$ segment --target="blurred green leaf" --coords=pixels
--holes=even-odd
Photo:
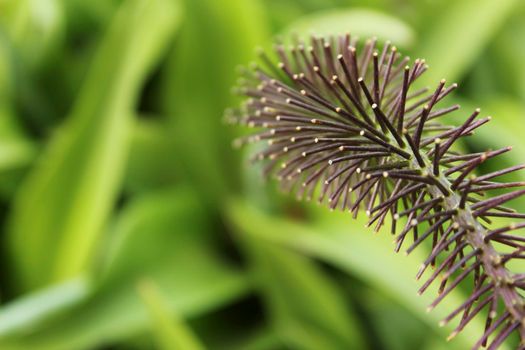
[[[38,164],[25,181],[14,202],[9,237],[12,264],[17,280],[24,289],[32,288],[72,276],[85,269],[90,259],[103,225],[115,201],[119,188],[128,150],[133,107],[143,81],[169,39],[178,21],[179,11],[171,0],[135,0],[125,2],[113,21],[110,28],[100,46],[86,80],[67,122],[52,140]]]
[[[172,184],[179,175],[179,159],[173,156],[173,141],[164,121],[151,120],[146,118],[139,118],[134,126],[132,135],[130,155],[127,167],[124,186],[127,193],[138,193],[165,186]]]
[[[8,33],[12,45],[16,47],[17,52],[24,62],[26,64],[33,68],[49,59],[50,51],[56,46],[62,38],[64,34],[65,21],[62,1],[56,0],[4,0],[0,2],[0,27]]]
[[[10,336],[16,334],[23,336],[35,327],[85,299],[88,295],[91,287],[85,278],[79,277],[23,297],[12,302],[0,308],[0,337]]]
[[[86,302],[72,309],[67,315],[51,321],[23,337],[0,338],[0,348],[7,350],[16,349],[63,350],[94,348],[124,339],[145,332],[150,325],[150,318],[136,290],[137,282],[146,279],[153,281],[165,294],[165,311],[170,315],[175,312],[181,317],[192,318],[229,303],[245,295],[250,287],[244,275],[224,262],[207,240],[210,228],[204,217],[204,211],[193,192],[181,188],[152,194],[136,199],[123,212],[112,229],[114,238],[109,245],[106,262],[98,274],[99,285]]]
[[[525,103],[525,67],[522,62],[525,55],[525,46],[518,44],[525,35],[525,22],[523,19],[525,15],[525,3],[521,2],[519,7],[514,12],[512,18],[506,23],[497,39],[492,42],[491,49],[492,59],[489,63],[494,71],[493,79],[499,94],[511,94],[519,97],[522,103]]]
[[[511,13],[514,6],[519,0],[502,0],[498,1],[488,0],[464,0],[462,1],[453,1],[435,22],[427,27],[423,27],[424,32],[419,39],[419,45],[414,51],[418,56],[426,59],[431,69],[420,78],[432,84],[436,84],[444,77],[450,80],[460,79],[464,75],[497,32]]]
[[[290,25],[284,32],[285,36],[296,33],[300,35],[316,34],[317,35],[332,35],[350,33],[353,35],[357,35],[364,39],[373,37],[377,37],[382,40],[390,40],[396,45],[403,47],[411,47],[415,39],[415,34],[413,30],[402,21],[390,15],[373,10],[351,8],[353,9],[345,9],[329,10],[312,14],[301,18]]]
[[[153,322],[152,326],[152,330],[155,336],[156,343],[159,350],[199,350],[204,349],[204,347],[185,323],[172,313],[171,315],[167,313],[167,306],[156,285],[152,281],[145,280],[140,282],[137,287],[140,295],[148,309],[151,318]]]
[[[264,8],[258,0],[235,0],[227,1],[205,0],[198,1],[186,0],[184,24],[167,70],[164,100],[167,115],[172,116],[172,132],[176,146],[175,150],[183,165],[181,170],[189,182],[193,183],[207,203],[213,204],[229,191],[237,189],[239,175],[236,155],[231,149],[232,130],[222,122],[222,116],[226,107],[233,105],[233,96],[230,92],[235,80],[235,67],[240,64],[245,64],[251,57],[255,46],[266,41],[267,34]]]
[[[359,221],[364,225],[364,220],[354,221],[346,214],[324,213],[328,210],[314,210],[319,219],[307,226],[284,219],[267,216],[245,202],[235,201],[229,207],[229,217],[233,224],[242,231],[263,240],[293,248],[302,253],[316,257],[330,263],[351,274],[357,276],[374,288],[402,305],[427,324],[444,340],[453,327],[438,328],[438,322],[450,311],[464,301],[467,296],[457,289],[450,293],[435,310],[429,313],[425,310],[432,300],[432,296],[437,294],[437,286],[431,286],[426,293],[417,298],[418,283],[414,279],[415,272],[425,256],[423,251],[417,250],[406,258],[392,253],[393,247],[386,234],[372,235],[358,225]],[[483,320],[477,318],[449,344],[450,348],[464,349],[472,346],[472,340],[482,335],[484,324]]]
[[[14,109],[13,92],[16,78],[14,73],[15,69],[15,61],[5,39],[0,36],[0,175],[6,171],[26,167],[33,161],[36,155],[36,147],[25,135],[21,128],[19,118],[16,117]]]
[[[0,172],[13,169],[19,168],[23,166],[26,166],[35,158],[36,152],[35,148],[33,144],[26,140],[21,139],[17,138],[13,139],[7,139],[5,138],[0,140]]]
[[[240,238],[252,263],[257,282],[261,292],[265,299],[273,320],[275,330],[292,349],[364,349],[365,347],[358,319],[353,316],[349,307],[344,301],[342,294],[335,284],[318,269],[312,261],[305,257],[290,250],[271,244],[264,240],[252,235],[247,235]],[[243,227],[242,232],[247,228]]]

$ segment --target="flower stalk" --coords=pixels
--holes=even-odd
[[[525,238],[511,233],[524,227],[523,223],[494,227],[493,219],[523,219],[525,215],[505,206],[510,201],[525,194],[523,182],[493,182],[494,178],[523,169],[523,164],[476,177],[474,173],[480,164],[510,151],[510,147],[492,151],[462,154],[455,150],[454,144],[489,121],[491,117],[479,118],[481,112],[478,108],[458,127],[441,124],[439,118],[459,109],[459,105],[441,106],[445,97],[457,88],[457,84],[447,85],[443,79],[432,92],[425,88],[413,91],[414,82],[429,68],[423,59],[416,59],[412,65],[387,41],[380,49],[375,38],[362,43],[348,35],[325,38],[311,37],[309,45],[297,39],[288,51],[280,44],[276,46],[277,65],[264,53],[260,53],[264,68],[254,64],[250,69],[243,69],[237,92],[249,98],[242,107],[227,111],[226,118],[232,122],[264,130],[237,140],[234,145],[265,141],[268,146],[251,159],[265,162],[264,175],[277,177],[284,189],[309,200],[315,197],[333,210],[338,209],[350,212],[355,218],[362,209],[369,218],[368,224],[376,231],[383,227],[388,216],[392,217],[391,233],[395,236],[395,250],[400,251],[412,232],[412,244],[406,248],[407,255],[425,241],[433,247],[416,275],[419,280],[430,266],[435,268],[418,292],[422,293],[433,283],[439,283],[439,294],[429,308],[433,309],[458,285],[473,281],[472,294],[443,320],[444,325],[461,314],[460,321],[450,337],[455,337],[476,315],[487,314],[485,331],[473,349],[483,346],[496,350],[512,333],[518,333],[523,348],[525,339],[525,315],[523,291],[525,287],[525,274],[514,273],[507,268],[508,262],[525,258]],[[494,197],[486,197],[485,193],[494,190],[511,190]]]

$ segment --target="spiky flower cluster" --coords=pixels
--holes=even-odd
[[[486,330],[473,349],[488,345],[488,349],[496,349],[512,332],[520,335],[522,347],[525,340],[525,314],[523,292],[525,285],[525,274],[513,273],[507,267],[510,261],[524,258],[525,238],[510,232],[525,227],[523,222],[494,229],[491,219],[502,218],[525,218],[503,204],[525,193],[522,182],[494,183],[493,178],[525,168],[519,165],[476,177],[472,173],[482,163],[511,149],[507,148],[479,153],[460,154],[454,151],[454,143],[489,121],[491,117],[479,118],[480,110],[476,110],[458,127],[443,125],[438,121],[440,117],[459,108],[458,106],[439,107],[440,103],[457,85],[448,85],[443,79],[434,91],[413,88],[415,80],[428,69],[424,60],[417,59],[410,67],[408,57],[404,57],[388,42],[378,48],[375,38],[361,44],[349,35],[325,38],[312,37],[308,45],[298,40],[288,49],[276,44],[277,65],[261,51],[262,68],[257,65],[243,70],[237,91],[249,98],[241,108],[227,111],[228,120],[265,130],[235,141],[236,145],[260,141],[267,142],[267,147],[252,158],[265,162],[265,176],[275,175],[286,190],[295,192],[299,198],[317,196],[320,202],[327,202],[330,208],[350,211],[355,216],[363,208],[377,231],[383,226],[388,215],[392,217],[391,233],[396,236],[394,249],[398,252],[411,234],[413,242],[405,249],[408,254],[424,241],[431,245],[431,251],[416,276],[420,279],[430,265],[434,270],[418,292],[423,293],[440,275],[439,294],[429,308],[434,307],[463,281],[472,280],[474,285],[470,297],[442,321],[444,325],[460,314],[459,322],[451,337],[457,334],[477,315],[486,315]],[[505,190],[495,197],[485,197],[485,191]]]

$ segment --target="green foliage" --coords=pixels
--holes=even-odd
[[[307,35],[313,34],[323,36],[349,33],[364,38],[377,37],[380,41],[390,40],[400,47],[408,48],[413,45],[415,38],[415,34],[412,29],[403,22],[394,17],[384,14],[380,12],[366,9],[357,9],[345,10],[340,9],[336,10],[331,10],[304,17],[292,23],[285,31],[286,35],[294,34]]]
[[[155,284],[147,280],[140,282],[138,287],[140,295],[148,307],[153,323],[153,331],[156,336],[157,349],[174,350],[202,350],[204,348],[181,320],[174,321],[173,316],[166,312],[167,305],[160,294]]]
[[[118,195],[119,185],[128,151],[134,104],[141,85],[155,60],[170,37],[179,14],[169,1],[130,1],[120,9],[102,42],[67,122],[51,141],[22,185],[15,199],[9,230],[12,264],[17,281],[25,290],[70,277],[86,269],[105,221]],[[147,32],[141,29],[148,26]]]
[[[424,311],[435,290],[417,298],[414,276],[428,246],[408,257],[394,254],[390,236],[369,234],[361,220],[283,198],[272,186],[263,186],[258,169],[249,169],[241,154],[230,149],[236,131],[223,124],[223,110],[236,102],[229,89],[235,84],[237,66],[251,63],[256,46],[268,46],[274,37],[350,31],[358,36],[388,39],[413,58],[425,57],[431,69],[421,78],[432,87],[443,77],[461,84],[453,98],[465,106],[448,121],[457,124],[477,105],[493,117],[492,126],[482,129],[463,146],[474,150],[512,145],[516,150],[502,160],[510,164],[523,163],[524,148],[525,75],[523,46],[525,6],[518,0],[363,1],[322,0],[183,0],[0,0],[0,193],[2,216],[0,339],[0,349],[95,349],[100,348],[165,349],[465,349],[482,331],[484,324],[473,323],[449,344],[444,339],[453,327],[437,328],[439,319],[466,298],[459,288],[431,314]],[[525,209],[525,203],[515,202],[515,207]],[[488,162],[484,170],[495,168]]]

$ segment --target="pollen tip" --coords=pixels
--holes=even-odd
[[[314,143],[318,143],[319,141],[318,137],[317,139],[316,137],[314,140]]]
[[[314,118],[315,119],[311,119],[310,121],[313,125],[314,124],[318,123],[318,120]]]
[[[360,77],[356,80],[360,83],[361,82],[363,82],[364,78],[363,77]]]
[[[314,66],[313,69],[316,73],[317,72],[321,69],[317,66]]]
[[[303,89],[301,90],[300,91],[301,95],[304,95],[302,96],[306,95],[306,91]]]
[[[393,219],[395,220],[399,220],[400,217],[399,214],[398,215],[397,213],[393,215]]]
[[[341,151],[345,150],[344,149],[344,146],[340,146],[339,149]]]
[[[303,152],[301,153],[302,157],[306,157],[307,153],[306,155],[306,152]]]
[[[442,78],[444,79],[441,79],[440,83],[443,84],[447,83],[446,82],[446,79]]]
[[[338,54],[337,57],[338,60],[340,60],[344,57],[343,56],[342,54]]]
[[[385,179],[386,178],[389,176],[389,173],[385,171],[382,173],[382,175]]]
[[[285,100],[287,104],[290,104],[292,100],[290,99],[292,98],[288,98]]]
[[[446,340],[449,341],[453,339],[458,333],[459,332],[455,331],[453,332],[448,336]]]
[[[378,107],[376,103],[372,104],[371,108],[373,109],[377,109],[377,107]]]
[[[363,136],[365,133],[364,129],[363,131],[362,129],[359,133],[360,136]]]

